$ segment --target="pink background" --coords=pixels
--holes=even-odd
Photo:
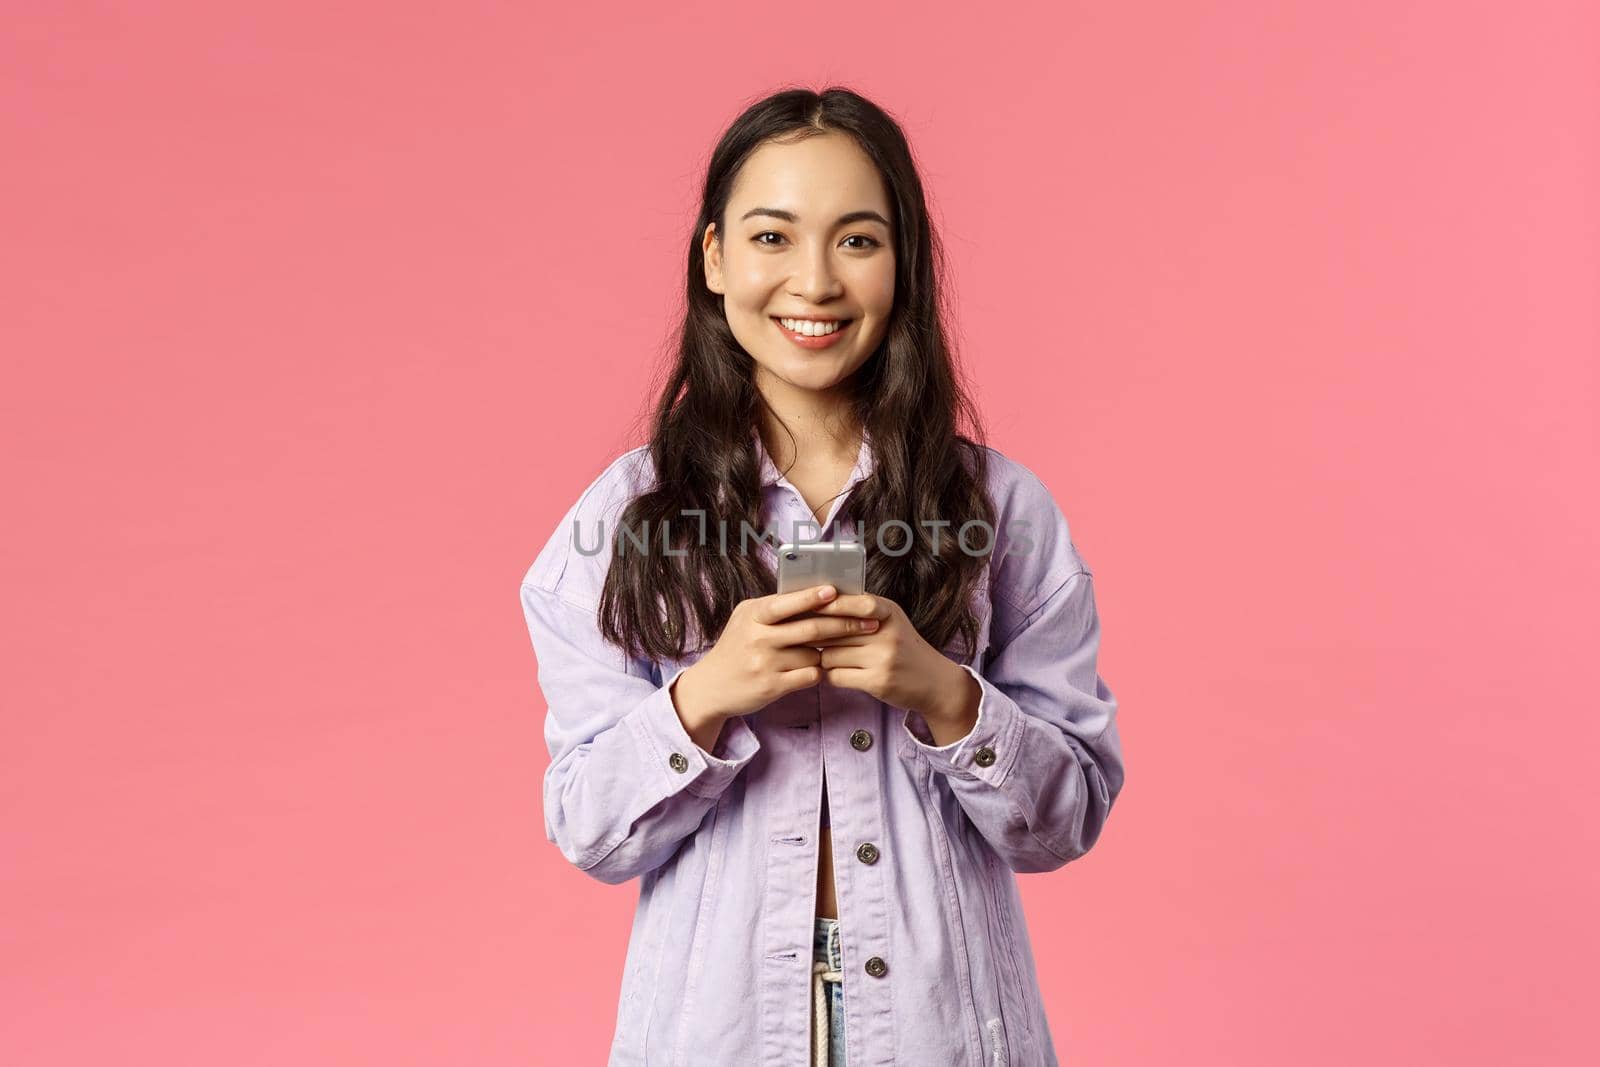
[[[1600,931],[1596,760],[1600,324],[1600,20],[1592,3],[1260,3],[899,6],[379,4],[8,4],[0,43],[0,333],[6,546],[0,798],[0,1059],[17,1064],[503,1064],[604,1062],[637,884],[607,888],[567,866],[541,829],[542,705],[514,587],[574,495],[634,436],[676,305],[696,186],[713,139],[746,102],[789,83],[856,86],[900,116],[913,140],[955,263],[962,346],[996,445],[1036,470],[1060,499],[1101,591],[1104,675],[1120,699],[1130,781],[1101,843],[1081,864],[1021,881],[1058,1051],[1074,1065],[1570,1064],[1600,1057],[1592,1000]]]

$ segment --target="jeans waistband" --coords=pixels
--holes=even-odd
[[[813,954],[813,962],[826,964],[826,980],[838,981],[842,978],[834,978],[833,973],[842,970],[842,950],[839,919],[817,916],[814,923]]]

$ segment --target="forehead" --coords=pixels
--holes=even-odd
[[[851,138],[831,132],[794,142],[768,141],[753,152],[742,167],[729,197],[729,220],[736,221],[749,207],[770,207],[792,211],[799,215],[802,224],[829,223],[844,212],[872,208],[891,218],[887,192],[876,166]]]

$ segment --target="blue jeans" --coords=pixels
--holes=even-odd
[[[846,1067],[841,945],[838,919],[816,916],[814,930],[813,973],[813,1043],[814,1063],[820,1067]],[[819,1055],[824,1039],[827,1053],[825,1058]]]

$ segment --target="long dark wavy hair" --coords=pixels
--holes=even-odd
[[[734,338],[720,295],[707,288],[701,239],[711,222],[722,241],[726,206],[741,166],[768,140],[795,141],[830,132],[846,133],[876,163],[891,198],[896,277],[892,310],[883,342],[846,383],[853,413],[871,440],[874,468],[839,508],[855,518],[867,547],[867,589],[896,601],[929,644],[944,649],[958,633],[969,660],[979,633],[970,598],[990,559],[981,544],[962,549],[955,536],[965,522],[979,520],[995,528],[981,420],[958,378],[945,331],[941,282],[946,269],[910,147],[899,125],[879,107],[851,90],[834,86],[820,92],[799,88],[777,92],[744,110],[721,137],[710,159],[697,221],[688,237],[684,318],[674,337],[676,355],[654,408],[649,447],[657,481],[628,504],[617,527],[650,536],[649,551],[616,542],[598,609],[602,633],[615,644],[657,662],[683,658],[691,645],[710,645],[701,635],[719,635],[738,601],[776,592],[776,577],[759,551],[739,551],[741,521],[760,531],[760,462],[754,437],[765,403],[753,381],[754,361]],[[727,522],[727,551],[683,512],[703,508],[711,530]],[[949,520],[939,531],[937,553],[927,521]],[[665,523],[674,555],[660,550]]]

